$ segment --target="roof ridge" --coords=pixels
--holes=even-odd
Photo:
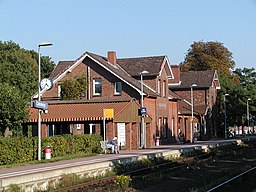
[[[131,57],[121,58],[117,58],[117,60],[128,59],[138,59],[142,58],[140,59],[147,58],[151,58],[162,57],[166,57],[166,55],[157,55],[153,56],[146,56],[138,57],[140,56],[136,57]]]

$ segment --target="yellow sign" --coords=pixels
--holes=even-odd
[[[196,118],[190,118],[190,122],[193,123],[198,123],[198,119]]]
[[[103,109],[104,118],[114,118],[114,109]]]

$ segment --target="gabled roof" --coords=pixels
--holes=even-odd
[[[67,73],[71,71],[78,65],[87,57],[93,60],[94,61],[106,70],[108,71],[121,80],[125,83],[126,83],[133,88],[138,92],[141,94],[141,90],[140,86],[141,86],[140,82],[135,79],[128,74],[124,69],[117,64],[111,64],[106,57],[105,57],[95,54],[88,52],[83,53],[78,59],[72,62],[60,62],[51,75],[51,79],[52,78],[54,83],[55,83],[61,80]],[[150,96],[157,97],[158,94],[153,90],[148,88],[149,87],[144,86],[144,93],[145,93]]]
[[[177,86],[170,86],[170,87],[175,89],[178,88],[189,88],[192,84],[196,84],[198,86],[196,87],[204,88],[208,88],[212,86],[213,81],[217,80],[217,87],[219,87],[219,84],[217,75],[216,71],[212,70],[207,70],[205,71],[197,71],[181,72],[180,76],[181,82],[181,84]]]
[[[169,91],[169,99],[174,100],[178,100],[183,99],[181,97],[174,92],[170,90]]]
[[[148,71],[150,75],[158,75],[161,69],[161,66],[164,61],[165,57],[166,56],[154,56],[150,57],[145,57],[133,58],[129,58],[117,59],[117,63],[123,68],[132,76],[140,76],[140,72],[144,71],[144,70]]]
[[[91,53],[88,53],[90,56],[99,62],[99,64],[110,72],[117,77],[125,82],[136,90],[140,93],[141,91],[141,83],[129,75],[118,63],[116,64],[111,64],[106,57],[105,57]],[[149,95],[152,96],[156,97],[157,95],[157,94],[154,90],[150,89],[146,86],[144,86],[144,92]]]
[[[59,62],[55,67],[49,78],[53,79],[59,75],[59,74],[63,72],[72,65],[74,61],[59,61]]]
[[[186,101],[184,99],[181,99],[178,101],[179,105],[179,109],[178,109],[180,114],[185,115],[191,115],[191,113],[192,109],[190,104]],[[194,106],[193,111],[193,113],[198,115],[198,114],[202,115],[200,114],[204,114],[207,107],[207,106],[202,105],[200,106]]]
[[[140,75],[140,73],[145,70],[149,72],[148,76],[156,76],[160,75],[163,68],[167,63],[167,73],[169,73],[169,76],[172,77],[174,77],[173,76],[168,59],[166,56],[151,56],[149,57],[145,57],[129,58],[125,58],[117,59],[117,63],[128,73],[132,76],[135,77],[141,76]]]

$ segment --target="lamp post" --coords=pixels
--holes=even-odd
[[[191,90],[191,111],[192,117],[190,126],[191,128],[190,133],[191,131],[190,139],[191,137],[191,143],[193,140],[193,127],[194,115],[194,111],[193,113],[194,109],[194,106],[193,99],[194,101],[193,96],[193,88],[198,86],[196,85],[198,84],[193,84],[190,86]]]
[[[141,114],[141,146],[142,148],[146,148],[146,134],[145,127],[144,118],[144,114]],[[144,72],[143,70],[140,74],[141,84],[141,109],[145,108],[144,107],[143,96],[143,75],[148,74],[149,72],[144,70]]]
[[[225,95],[224,93],[224,125],[225,139],[227,139],[227,119],[226,104],[226,96],[228,96],[230,95],[226,93]]]
[[[38,45],[38,102],[42,101],[41,100],[41,90],[40,86],[41,78],[41,64],[40,51],[40,47],[49,46],[53,45],[51,44],[53,43],[43,42],[39,44]],[[38,109],[38,160],[41,161],[41,109]]]
[[[247,101],[247,120],[248,126],[247,130],[248,128],[248,134],[249,132],[250,125],[249,122],[250,118],[249,117],[249,101],[251,101],[251,98],[248,98]]]

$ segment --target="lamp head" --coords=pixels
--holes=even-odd
[[[145,70],[141,72],[140,75],[146,74],[150,73],[149,72]]]
[[[253,99],[249,98],[246,100],[250,101]]]
[[[54,44],[47,42],[42,42],[38,44],[38,47],[47,46],[52,46]]]
[[[197,84],[192,84],[191,87],[197,87]]]
[[[223,95],[225,96],[229,96],[229,94],[227,93],[225,94]]]

